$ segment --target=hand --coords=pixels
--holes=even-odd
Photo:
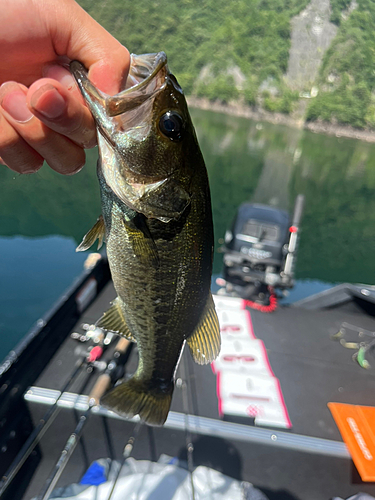
[[[92,147],[96,144],[95,126],[91,114],[85,104],[72,76],[67,68],[69,61],[76,59],[83,63],[89,71],[89,77],[98,88],[111,95],[119,91],[129,69],[129,52],[73,0],[1,0],[0,61],[0,161],[18,173],[32,173],[41,168],[44,159],[55,171],[64,174],[73,174],[81,169],[85,161],[84,149]]]

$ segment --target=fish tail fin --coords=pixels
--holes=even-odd
[[[104,395],[100,402],[105,407],[127,418],[131,418],[138,414],[141,420],[147,424],[153,426],[162,426],[166,421],[170,407],[174,386],[173,382],[165,389],[157,388],[149,389],[145,383],[134,377],[129,380],[120,384]]]

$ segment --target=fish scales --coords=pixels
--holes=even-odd
[[[213,361],[220,349],[219,326],[210,291],[213,244],[212,216],[208,178],[182,91],[168,69],[164,53],[133,56],[129,77],[138,82],[114,97],[104,96],[91,84],[83,67],[76,61],[70,66],[97,124],[100,158],[98,164],[98,176],[101,189],[102,215],[77,250],[87,249],[97,237],[102,242],[104,233],[113,282],[118,296],[98,323],[99,327],[117,332],[138,343],[139,366],[132,378],[117,386],[102,398],[102,404],[128,418],[137,414],[149,425],[162,425],[167,418],[174,386],[174,377],[185,340],[196,363],[204,364]]]
[[[155,234],[154,240],[158,250],[158,254],[163,256],[158,267],[154,268],[149,262],[134,258],[131,240],[123,227],[121,210],[112,211],[112,233],[107,236],[107,252],[112,255],[113,280],[117,291],[124,302],[125,316],[129,318],[128,325],[137,340],[138,348],[144,361],[143,366],[148,368],[148,374],[144,368],[144,375],[155,379],[155,366],[160,366],[158,372],[160,377],[171,379],[181,348],[181,337],[186,338],[194,330],[206,301],[209,284],[203,281],[202,276],[210,277],[210,254],[203,259],[205,243],[195,240],[196,251],[192,253],[189,241],[197,234],[197,225],[187,221],[183,226],[180,222],[166,224],[153,219],[149,225],[151,234]],[[165,359],[175,360],[171,364],[160,363]],[[181,231],[176,233],[174,226],[181,225]],[[179,252],[180,258],[176,261],[175,252]],[[130,252],[124,252],[124,246],[128,246]],[[189,304],[186,303],[186,294],[189,298]]]

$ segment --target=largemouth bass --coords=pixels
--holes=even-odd
[[[71,70],[77,81],[84,98],[96,121],[98,136],[99,158],[97,171],[101,190],[102,216],[84,238],[77,250],[87,250],[98,238],[100,245],[105,237],[108,258],[114,285],[118,296],[98,323],[99,327],[116,332],[137,343],[139,358],[138,367],[133,377],[108,392],[100,401],[104,406],[126,417],[137,415],[148,424],[159,426],[165,422],[169,411],[174,385],[174,377],[185,340],[195,361],[200,364],[211,363],[217,356],[220,349],[219,325],[210,289],[213,249],[213,229],[209,186],[207,174],[183,93],[175,78],[168,70],[166,54],[162,53],[131,56],[130,70],[125,89],[114,97],[103,94],[88,80],[86,69],[77,61],[71,62]]]

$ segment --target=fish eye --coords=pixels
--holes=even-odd
[[[181,116],[175,112],[169,111],[161,116],[159,123],[159,127],[162,133],[172,141],[177,141],[181,140],[184,126],[183,120]]]

